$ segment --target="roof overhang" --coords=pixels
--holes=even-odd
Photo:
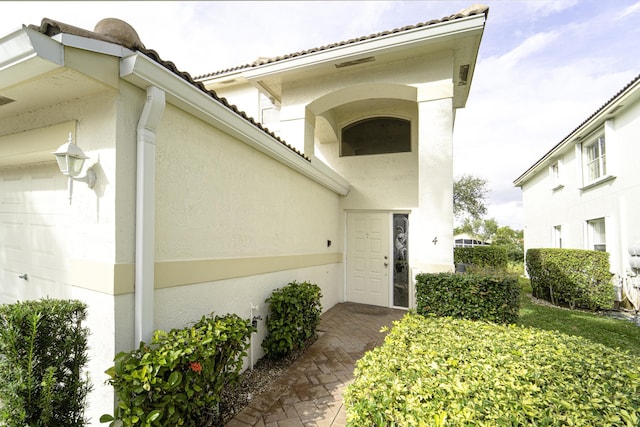
[[[467,99],[486,19],[486,13],[473,15],[415,28],[395,32],[325,49],[321,48],[247,68],[238,69],[201,79],[209,87],[218,88],[248,81],[260,90],[276,99],[280,99],[283,82],[323,75],[356,66],[363,66],[388,63],[444,51],[453,51],[454,61],[452,79],[455,87],[454,100],[455,107],[463,107]]]
[[[124,48],[119,49],[111,43],[61,33],[52,38],[28,27],[24,26],[0,38],[0,118],[61,103],[71,99],[88,96],[102,92],[116,84],[110,77],[109,61],[113,64],[114,58],[132,51]]]
[[[615,117],[624,111],[630,105],[640,100],[640,76],[639,76],[611,99],[556,145],[521,175],[513,181],[513,185],[517,187],[521,187],[531,178],[542,170],[544,170],[552,164],[558,156],[568,150],[570,150],[578,143],[592,134],[604,125],[605,122]]]
[[[426,48],[435,44],[442,44],[453,39],[468,37],[474,34],[478,39],[474,47],[475,52],[468,52],[474,60],[477,54],[477,48],[483,31],[486,18],[484,14],[480,14],[445,22],[395,33],[354,43],[302,55],[269,63],[244,71],[245,77],[250,80],[263,79],[277,75],[283,76],[304,69],[322,68],[327,65],[333,69],[341,64],[348,63],[366,62],[370,57],[378,57],[382,56],[388,59],[400,59],[411,55],[417,49]]]
[[[0,38],[0,72],[2,76],[0,83],[0,90],[60,68],[64,65],[64,49],[62,45],[49,37],[27,27],[23,27]]]

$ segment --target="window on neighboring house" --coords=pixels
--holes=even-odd
[[[553,247],[558,248],[562,248],[562,227],[561,225],[557,225],[553,227]]]
[[[587,221],[587,248],[590,249],[600,251],[606,251],[606,237],[605,218],[600,218]]]
[[[472,239],[465,239],[461,238],[459,239],[455,239],[454,244],[455,247],[469,247],[482,246],[486,246],[490,244],[488,243],[480,240]]]
[[[341,135],[341,156],[354,156],[380,154],[410,152],[411,150],[411,124],[409,120],[391,117],[376,117],[358,121],[343,128]]]
[[[606,147],[604,135],[600,135],[594,140],[584,145],[583,146],[583,158],[584,184],[586,185],[605,177],[607,173],[606,164]]]
[[[562,181],[562,168],[561,161],[557,160],[550,166],[549,170],[551,181],[551,188],[555,190],[560,188],[564,185]]]

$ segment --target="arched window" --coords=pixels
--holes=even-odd
[[[343,128],[341,138],[341,156],[354,156],[406,152],[411,152],[411,124],[409,120],[392,117],[375,117],[358,121]]]

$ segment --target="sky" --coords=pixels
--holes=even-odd
[[[104,17],[123,19],[135,28],[145,46],[158,52],[162,59],[174,62],[179,69],[197,76],[249,63],[260,57],[277,56],[448,16],[477,2],[488,5],[490,9],[466,107],[457,111],[454,132],[454,173],[457,178],[466,173],[488,180],[488,218],[495,218],[499,225],[519,229],[524,227],[521,192],[512,182],[640,73],[640,57],[637,46],[640,40],[640,0],[528,0],[332,1],[210,1],[112,2],[0,1],[0,38],[23,25],[38,24],[45,17],[90,30]]]

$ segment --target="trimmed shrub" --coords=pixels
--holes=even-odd
[[[526,260],[526,269],[531,280],[532,292],[535,297],[544,299],[558,305],[567,305],[571,308],[579,307],[594,310],[603,310],[610,309],[614,302],[614,289],[611,278],[608,253],[599,251],[572,249],[545,248],[543,249],[528,249]]]
[[[274,290],[272,294],[266,301],[269,305],[269,314],[266,321],[267,335],[263,341],[262,346],[268,358],[280,358],[297,349],[303,348],[311,338],[315,336],[321,313],[321,290],[319,286],[308,282],[298,283],[294,281],[281,288]]]
[[[505,274],[458,274],[446,273],[428,274],[416,275],[416,287],[417,313],[424,315],[447,316],[477,320],[484,320],[501,323],[512,323],[517,320],[519,311],[519,299],[520,287],[516,276]]]
[[[344,394],[348,426],[474,426],[478,427],[513,426],[638,426],[640,421],[640,368],[636,357],[581,338],[541,330],[458,319],[425,317],[409,313],[402,321],[397,322],[381,346],[367,353],[357,362],[354,380]]]
[[[454,248],[454,264],[465,264],[483,268],[506,269],[509,261],[508,252],[506,248],[502,246],[477,246],[473,247],[458,247]]]
[[[249,320],[245,320],[233,314],[222,316],[207,316],[188,328],[165,331],[156,331],[150,344],[141,343],[139,349],[128,353],[119,353],[115,358],[115,365],[105,372],[111,377],[108,381],[114,388],[119,401],[115,415],[103,415],[99,421],[115,424],[119,421],[125,426],[175,426],[198,427],[212,426],[218,415],[218,407],[223,387],[238,380],[244,357],[247,353],[248,340],[253,330]]]
[[[0,306],[0,410],[0,425],[11,427],[83,426],[86,422],[84,417],[86,397],[91,388],[89,381],[83,371],[88,360],[87,349],[88,329],[81,325],[86,318],[86,305],[80,301],[44,299],[37,301],[29,301]]]

